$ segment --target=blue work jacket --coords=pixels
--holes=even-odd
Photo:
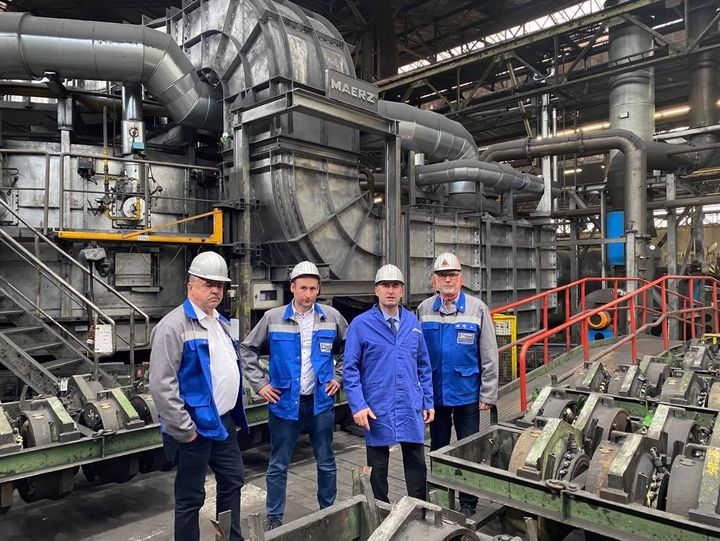
[[[497,394],[497,366],[498,362],[497,345],[491,316],[486,305],[478,299],[461,292],[455,302],[456,313],[441,313],[442,302],[439,296],[430,297],[421,303],[417,311],[431,360],[434,395],[434,403],[446,406],[457,406],[470,404],[479,400],[491,404],[496,402]]]
[[[365,432],[366,444],[370,446],[386,446],[401,442],[424,443],[424,424],[422,410],[433,408],[433,403],[430,360],[419,323],[414,313],[401,307],[398,334],[394,335],[379,308],[376,306],[354,318],[349,326],[344,359],[344,386],[352,414],[369,407],[378,419],[370,421],[370,430]]]
[[[288,420],[298,420],[301,382],[302,360],[302,349],[300,327],[293,318],[294,314],[292,303],[285,306],[269,310],[243,341],[240,348],[246,377],[256,391],[268,383],[280,392],[280,397],[277,403],[268,405],[269,410],[278,417]],[[341,353],[347,327],[346,321],[334,308],[314,303],[315,322],[312,335],[311,354],[310,359],[315,377],[314,396],[314,414],[316,415],[334,406],[334,397],[328,395],[325,390],[326,384],[336,378],[341,384],[341,367],[335,368],[333,360],[333,352]],[[259,365],[258,354],[265,344],[269,345],[269,374],[266,375]]]
[[[153,331],[151,355],[150,388],[160,416],[162,430],[180,441],[184,441],[192,433],[193,427],[200,435],[213,440],[224,440],[228,437],[215,404],[210,366],[210,357],[207,331],[199,324],[195,310],[188,299],[183,304],[165,316]],[[230,412],[235,424],[247,433],[249,429],[243,406],[243,394],[240,390],[236,404]],[[228,320],[220,315],[221,325],[230,337]],[[184,407],[173,406],[174,396],[179,396]],[[238,353],[238,341],[231,338],[234,348]],[[238,355],[238,365],[242,382],[242,371]]]

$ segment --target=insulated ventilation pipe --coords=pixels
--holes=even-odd
[[[615,148],[624,154],[624,174],[627,180],[624,186],[624,198],[633,207],[631,212],[626,214],[626,223],[630,214],[637,222],[646,220],[646,208],[639,202],[641,194],[644,202],[644,189],[647,164],[647,145],[639,136],[627,130],[612,129],[585,133],[579,133],[564,137],[538,140],[526,138],[490,145],[480,156],[481,161],[506,161],[564,154],[588,155],[594,153],[605,152]],[[633,221],[633,227],[638,225]]]
[[[467,181],[481,183],[485,186],[494,188],[496,192],[512,190],[524,191],[534,194],[541,195],[545,189],[541,177],[519,171],[507,165],[482,162],[474,160],[456,160],[451,162],[444,162],[417,167],[416,171],[417,179],[416,183],[421,186],[456,182],[460,179]]]
[[[645,257],[645,237],[647,216],[645,182],[647,166],[647,145],[639,136],[627,130],[612,129],[602,131],[574,134],[570,136],[539,140],[522,139],[490,146],[480,156],[480,160],[500,161],[566,154],[586,155],[608,151],[612,149],[618,150],[624,154],[624,173],[626,182],[622,189],[625,203],[625,230],[637,231],[636,242],[629,246],[628,253],[627,276],[643,276],[644,270],[640,266]]]
[[[100,22],[35,17],[26,13],[3,13],[0,17],[0,79],[30,79],[43,77],[47,72],[55,72],[59,77],[135,83],[142,83],[150,94],[165,107],[173,120],[179,124],[218,131],[222,131],[222,114],[221,95],[216,95],[208,84],[201,81],[193,65],[170,35],[142,26]]]
[[[720,97],[720,84],[718,80],[718,72],[719,64],[716,51],[712,50],[694,54],[690,57],[689,68],[689,128],[700,128],[714,125],[718,123],[717,103]],[[691,1],[687,26],[688,39],[691,44],[700,37],[702,32],[706,26],[713,18],[717,9],[717,2],[701,1]],[[692,165],[693,169],[705,167],[717,152],[716,150],[696,151]],[[712,133],[694,135],[690,137],[690,142],[695,145],[703,145],[714,144],[718,142],[718,136]]]
[[[654,70],[650,68],[626,73],[610,78],[609,111],[611,129],[618,129],[630,131],[644,141],[651,141],[654,131],[655,98],[654,85]],[[646,171],[642,171],[640,176],[628,177],[624,172],[628,170],[623,164],[613,163],[619,152],[611,150],[607,181],[607,192],[610,205],[625,211],[625,230],[636,230],[639,235],[644,235],[647,230],[645,204],[647,197],[645,189]],[[653,48],[653,37],[641,28],[629,22],[610,27],[609,61],[617,65],[622,65],[648,54]],[[631,195],[639,200],[627,199]]]
[[[478,162],[479,152],[470,133],[459,123],[432,111],[424,110],[402,103],[380,100],[379,105],[379,113],[387,118],[397,121],[399,126],[399,135],[403,149],[412,150],[424,154],[426,161],[435,163],[417,167],[418,185],[448,184],[448,205],[466,208],[475,208],[477,204],[477,182],[492,188],[495,194],[513,189],[521,191],[529,197],[537,199],[541,196],[543,189],[542,183],[538,177],[518,171],[508,166]],[[501,210],[496,204],[482,197],[484,209],[494,212]],[[367,137],[364,141],[365,146],[378,146],[381,141]]]

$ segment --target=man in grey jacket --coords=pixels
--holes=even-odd
[[[194,258],[188,271],[187,300],[164,317],[154,328],[151,338],[150,373],[150,390],[160,418],[164,449],[168,459],[176,465],[174,537],[176,541],[199,541],[199,511],[204,502],[207,466],[214,470],[217,486],[216,515],[231,509],[231,541],[242,540],[240,529],[240,492],[244,482],[244,469],[236,434],[236,426],[248,431],[240,390],[241,378],[237,341],[231,338],[229,322],[215,310],[223,298],[224,283],[229,282],[226,263],[218,253],[204,252]]]
[[[290,304],[269,310],[241,344],[241,354],[247,380],[260,396],[268,401],[268,422],[271,439],[271,453],[266,477],[268,530],[281,525],[284,512],[288,469],[298,437],[303,429],[309,435],[317,464],[318,491],[317,496],[320,509],[333,505],[336,497],[336,465],[332,447],[334,420],[334,396],[340,388],[342,380],[342,362],[333,367],[333,351],[340,353],[345,341],[348,324],[341,314],[332,307],[315,303],[320,290],[320,277],[317,267],[309,261],[302,261],[292,271],[290,288],[294,298]],[[269,345],[269,375],[260,368],[258,354]]]

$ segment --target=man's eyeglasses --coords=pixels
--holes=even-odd
[[[441,273],[436,273],[439,278],[444,279],[450,278],[451,279],[456,279],[460,276],[461,272],[443,272]]]

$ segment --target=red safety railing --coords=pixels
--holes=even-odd
[[[527,305],[536,304],[532,307],[542,311],[542,325],[540,329],[510,344],[502,346],[498,351],[502,352],[521,345],[528,340],[539,334],[549,330],[549,315],[551,306],[558,306],[560,299],[564,299],[564,319],[569,320],[573,315],[573,306],[578,306],[580,313],[586,311],[586,301],[588,286],[598,284],[602,287],[606,282],[613,291],[613,298],[616,299],[625,293],[621,286],[633,285],[637,286],[648,284],[647,280],[640,278],[618,277],[587,277],[571,283],[548,290],[514,302],[509,304],[491,309],[491,315],[502,314],[522,308],[527,309]],[[549,337],[544,339],[543,360],[546,365],[550,361],[549,346]],[[568,328],[565,333],[565,351],[571,351],[571,329]],[[617,335],[617,317],[613,317],[613,332]]]
[[[637,359],[637,339],[639,335],[660,326],[665,350],[669,347],[669,321],[675,319],[682,325],[682,339],[696,338],[698,326],[702,335],[706,325],[705,314],[710,312],[714,333],[720,328],[720,311],[717,306],[718,280],[702,276],[672,276],[666,275],[652,282],[629,278],[589,278],[524,299],[508,306],[494,309],[493,313],[515,308],[560,292],[566,293],[571,287],[580,287],[580,312],[570,316],[570,302],[566,297],[565,322],[551,329],[547,329],[547,301],[543,301],[543,319],[546,327],[502,348],[522,346],[518,361],[521,411],[527,410],[526,360],[530,348],[539,343],[543,342],[545,363],[549,360],[548,344],[551,337],[563,332],[566,337],[566,346],[569,351],[569,336],[574,325],[579,326],[584,360],[591,362],[588,333],[588,320],[603,311],[613,314],[614,335],[618,336],[619,316],[623,311],[627,313],[627,335],[592,358],[592,362],[630,342],[633,364]],[[584,288],[587,283],[593,281],[611,282],[616,280],[620,283],[633,280],[639,287],[627,293],[614,286],[613,300],[603,305],[587,310],[584,305]],[[702,288],[704,299],[708,283],[711,287],[711,303],[704,306],[703,301],[694,299],[697,286]],[[659,309],[652,302],[648,304],[648,296],[656,293],[660,296]],[[688,295],[682,295],[676,291],[686,281]],[[676,298],[678,309],[668,310]],[[667,286],[672,281],[672,287]]]

